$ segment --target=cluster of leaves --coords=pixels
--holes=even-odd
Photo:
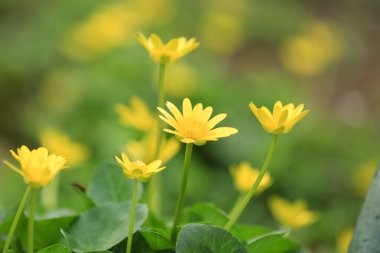
[[[66,211],[58,211],[45,214],[36,217],[35,226],[35,247],[39,253],[94,252],[124,252],[129,224],[130,199],[133,185],[131,181],[125,179],[120,168],[113,162],[103,162],[95,170],[91,181],[86,191],[77,191],[88,209],[79,214]],[[286,237],[287,230],[273,231],[271,228],[239,224],[234,226],[229,232],[221,228],[228,222],[228,216],[212,204],[204,204],[198,203],[186,210],[181,223],[182,227],[176,244],[169,239],[170,225],[168,220],[156,217],[149,212],[146,204],[137,204],[136,212],[133,242],[133,252],[142,252],[146,253],[155,252],[172,252],[187,253],[194,252],[205,253],[209,252],[222,253],[270,253],[307,252],[300,249],[298,244]],[[26,217],[24,216],[19,225],[13,247],[16,252],[21,252],[26,244]],[[1,238],[0,243],[4,239],[12,221],[13,217],[9,217],[2,222],[0,228]],[[142,186],[140,185],[138,196],[142,196]]]

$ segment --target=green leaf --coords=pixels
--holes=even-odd
[[[87,194],[94,202],[98,206],[105,205],[111,203],[117,203],[126,202],[130,200],[132,196],[133,186],[133,180],[128,179],[123,173],[121,167],[114,162],[101,162],[96,168],[94,172],[90,183],[88,189]],[[139,185],[138,198],[141,194],[141,184]]]
[[[130,203],[114,203],[91,209],[85,212],[80,215],[79,219],[75,221],[67,231],[62,231],[72,250],[76,252],[97,251],[102,251],[109,249],[127,237],[129,224],[129,215],[131,206]],[[136,207],[136,211],[134,231],[138,230],[146,218],[147,214],[147,209],[146,205],[138,204]]]
[[[376,253],[380,252],[380,239],[379,241],[380,228],[380,167],[376,173],[373,180],[370,188],[366,198],[361,210],[356,226],[355,230],[354,235],[349,248],[348,253]]]
[[[248,253],[247,249],[244,246],[240,241],[227,231],[221,228],[213,226],[202,224],[188,224],[183,227],[180,232],[178,237],[178,241],[176,247],[176,252],[179,253]]]
[[[171,240],[165,236],[166,235],[162,232],[154,229],[142,229],[138,232],[144,237],[145,240],[148,244],[150,249],[153,250],[157,250],[174,249],[175,247]]]
[[[71,250],[64,246],[65,245],[55,244],[57,245],[53,245],[38,251],[37,253],[71,253]]]
[[[250,253],[293,253],[299,250],[299,246],[294,242],[283,236],[287,231],[278,231],[270,233],[260,236],[254,239],[249,242],[248,249]]]
[[[66,229],[69,225],[75,218],[76,216],[72,215],[70,216],[66,216],[54,218],[53,216],[48,217],[47,219],[35,220],[34,225],[34,241],[36,249],[41,249],[60,242],[62,238],[60,231],[62,229]],[[27,237],[27,228],[25,223],[25,228],[24,228],[22,237],[26,239]]]
[[[188,222],[192,222],[210,224],[220,227],[224,227],[227,223],[229,219],[228,215],[223,211],[216,207],[215,205],[206,203],[196,203],[193,207],[186,209],[185,216],[186,216],[185,220]],[[265,227],[260,226],[256,226],[241,224],[237,224],[232,227],[230,232],[236,237],[240,240],[245,242],[255,237],[272,232],[273,229]]]

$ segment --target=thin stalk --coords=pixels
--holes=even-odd
[[[133,234],[134,225],[135,213],[137,198],[138,184],[138,180],[136,179],[134,179],[134,183],[132,199],[130,214],[129,228],[128,235],[127,244],[126,253],[130,253],[131,251],[132,244]]]
[[[157,215],[159,215],[161,210],[160,206],[161,202],[161,174],[157,174],[152,176],[149,183],[148,198],[148,204],[151,211]],[[158,83],[159,87],[158,106],[163,109],[166,98],[166,90],[165,79],[166,63],[160,63],[159,68]],[[154,155],[154,159],[159,159],[160,148],[162,143],[163,135],[163,130],[164,125],[159,119],[157,123],[156,136],[156,145]]]
[[[37,189],[32,189],[31,193],[30,206],[29,211],[28,230],[28,253],[33,253],[34,249],[34,218],[36,203]]]
[[[234,212],[236,212],[236,210],[238,207],[240,202],[244,199],[245,195],[242,193],[241,192],[240,196],[239,196],[234,204],[234,205],[229,213],[229,217],[231,217]]]
[[[14,219],[12,223],[11,227],[6,240],[2,253],[7,253],[10,245],[16,228],[20,217],[24,208],[30,192],[32,188],[30,185],[28,185],[19,206]]]
[[[230,219],[229,221],[224,228],[228,231],[233,226],[240,216],[251,199],[256,192],[258,187],[261,182],[264,175],[268,168],[270,162],[272,158],[277,141],[277,139],[278,135],[273,135],[273,139],[265,160],[257,179],[252,187],[247,193],[242,200],[238,203],[236,207],[230,215]]]
[[[180,191],[177,202],[176,207],[176,209],[171,232],[171,237],[172,241],[176,241],[178,230],[177,226],[179,225],[182,209],[183,209],[186,192],[188,179],[189,170],[191,162],[192,151],[193,145],[192,143],[187,143],[186,147],[182,177]]]

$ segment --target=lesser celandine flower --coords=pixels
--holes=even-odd
[[[281,102],[277,101],[274,106],[273,113],[270,112],[269,109],[263,106],[261,108],[257,108],[255,104],[252,101],[249,105],[250,109],[257,118],[261,124],[265,131],[269,132],[274,134],[287,133],[292,129],[294,125],[309,113],[309,110],[302,111],[305,105],[301,104],[296,107],[292,103],[287,105],[283,106]]]
[[[84,144],[74,141],[66,134],[60,131],[51,129],[44,129],[40,134],[40,140],[42,145],[48,149],[52,153],[60,154],[65,157],[68,165],[73,166],[78,165],[87,159],[89,152],[87,148]],[[41,202],[45,207],[50,208],[55,208],[58,203],[59,181],[59,176],[57,176],[55,180],[48,186],[41,190]]]
[[[230,170],[231,173],[234,179],[235,186],[240,192],[244,193],[249,191],[257,179],[259,175],[259,170],[251,167],[251,165],[247,162],[242,162],[237,166],[232,166]],[[256,192],[256,194],[258,194],[263,191],[267,188],[272,184],[272,179],[269,173],[267,172],[266,172],[263,177],[262,181],[260,183]]]
[[[166,168],[164,167],[160,167],[162,163],[162,161],[160,160],[156,160],[146,165],[145,163],[141,161],[137,161],[131,162],[125,153],[121,154],[122,159],[118,158],[120,157],[115,156],[115,158],[119,164],[122,168],[124,173],[127,177],[131,179],[135,179],[140,181],[144,181],[148,179],[148,178]]]
[[[159,117],[165,122],[175,129],[174,130],[168,129],[164,129],[164,131],[174,134],[180,141],[187,144],[185,153],[184,166],[180,191],[178,198],[171,234],[171,238],[174,242],[177,237],[179,222],[186,192],[188,176],[190,165],[193,145],[203,145],[208,141],[216,141],[220,138],[226,137],[238,133],[237,129],[229,127],[225,127],[213,128],[226,117],[226,114],[219,114],[210,119],[213,110],[212,107],[207,107],[203,110],[203,105],[199,102],[193,109],[191,102],[188,98],[183,99],[182,114],[174,104],[167,102],[166,104],[171,114],[158,106],[158,110],[162,113]]]
[[[153,161],[155,158],[155,154],[157,142],[157,134],[153,132],[148,134],[145,138],[139,141],[132,141],[127,144],[126,149],[127,153],[131,158],[135,160],[148,161]],[[180,143],[175,137],[167,138],[163,137],[159,150],[158,159],[165,163],[169,161],[172,157],[176,155],[180,148]]]
[[[56,130],[48,129],[41,132],[40,136],[41,144],[53,153],[60,154],[66,158],[67,164],[72,165],[80,164],[82,162],[87,159],[88,155],[88,150],[86,146],[82,144],[74,141],[67,135],[62,132]]]
[[[166,168],[161,166],[162,162],[161,160],[156,160],[147,165],[141,161],[137,161],[131,162],[125,153],[121,154],[122,159],[116,156],[114,157],[122,168],[125,175],[129,178],[134,180],[134,184],[132,196],[132,201],[130,214],[129,231],[128,233],[127,248],[126,252],[129,253],[131,252],[132,242],[134,223],[135,213],[135,209],[137,201],[137,197],[138,183],[140,181],[146,181],[150,177]]]
[[[275,218],[283,225],[287,227],[292,229],[296,229],[304,227],[317,221],[318,219],[318,213],[308,210],[307,205],[305,201],[301,199],[297,200],[292,203],[278,196],[275,196],[270,198],[269,202],[269,206]]]
[[[4,160],[4,163],[23,177],[28,186],[17,211],[9,232],[8,236],[3,249],[3,253],[7,253],[9,247],[14,233],[30,192],[31,192],[31,196],[29,212],[28,229],[28,253],[33,253],[34,247],[34,228],[34,213],[36,201],[36,191],[37,189],[50,183],[55,176],[63,169],[66,161],[64,157],[53,154],[48,155],[48,150],[43,147],[31,150],[27,146],[23,146],[16,151],[18,152],[10,151],[12,155],[20,164],[20,168]]]
[[[18,173],[23,177],[25,182],[30,185],[34,188],[38,188],[45,185],[49,184],[54,177],[63,169],[66,162],[64,157],[53,154],[48,155],[48,150],[43,147],[37,149],[29,150],[29,147],[23,146],[17,149],[17,153],[12,150],[10,151],[13,157],[19,162],[21,167],[20,169],[13,165],[7,161],[4,161],[5,164]]]
[[[187,54],[199,46],[199,44],[194,37],[189,40],[184,37],[175,38],[164,44],[160,38],[160,37],[155,34],[151,34],[147,39],[143,33],[139,32],[136,37],[137,41],[144,46],[149,53],[152,59],[157,62],[163,64],[169,63],[173,62]]]
[[[213,110],[212,107],[207,107],[203,110],[203,105],[199,102],[193,109],[191,102],[188,98],[183,99],[182,114],[175,105],[170,102],[165,103],[172,114],[171,116],[165,109],[159,108],[157,109],[163,114],[158,117],[174,128],[174,130],[168,129],[164,129],[164,131],[174,134],[181,142],[189,144],[190,143],[197,145],[203,145],[208,141],[216,141],[220,138],[227,137],[237,133],[237,129],[229,127],[223,127],[213,128],[227,116],[225,113],[219,114],[210,119]]]
[[[130,127],[143,131],[150,131],[155,125],[157,120],[152,114],[149,109],[146,103],[141,98],[133,96],[135,97],[131,97],[129,106],[122,104],[118,104],[114,107],[119,116],[121,124]]]

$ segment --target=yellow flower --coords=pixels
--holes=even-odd
[[[308,25],[307,26],[304,32],[288,39],[283,44],[280,51],[280,58],[285,68],[294,73],[305,76],[313,76],[321,73],[334,62],[341,58],[344,52],[344,46],[341,39],[338,35],[338,33],[327,24],[319,22],[315,22]]]
[[[160,118],[175,129],[174,131],[169,129],[164,129],[164,131],[174,134],[182,143],[193,143],[196,145],[203,145],[208,141],[216,141],[220,138],[227,137],[238,132],[237,129],[229,127],[221,127],[212,129],[228,115],[226,114],[219,114],[210,119],[213,110],[211,106],[204,109],[201,103],[196,104],[194,108],[192,108],[192,104],[188,98],[183,99],[183,113],[181,113],[175,105],[168,101],[166,105],[173,115],[172,116],[166,111],[161,108],[157,108],[163,115],[159,115]]]
[[[68,136],[58,131],[54,130],[44,130],[40,135],[41,144],[53,153],[57,153],[60,154],[66,158],[68,164],[73,165],[78,164],[82,162],[87,159],[88,155],[88,150],[83,144],[75,142]]]
[[[137,160],[148,161],[153,161],[155,158],[156,144],[157,134],[155,134],[155,131],[150,132],[143,140],[139,141],[132,141],[128,143],[126,149],[127,153],[132,159]],[[163,137],[158,157],[159,161],[160,159],[164,163],[168,162],[174,155],[176,155],[180,148],[180,144],[176,138],[172,138],[166,139],[168,138]]]
[[[159,37],[155,34],[151,34],[148,39],[140,32],[136,36],[137,41],[144,46],[149,53],[152,59],[157,62],[164,64],[173,62],[187,54],[199,46],[199,44],[194,37],[188,40],[184,37],[175,38],[164,44]]]
[[[47,185],[64,167],[66,161],[64,157],[53,154],[48,155],[48,150],[43,147],[37,149],[29,150],[29,147],[23,146],[17,149],[17,154],[12,150],[10,150],[12,156],[21,164],[21,170],[7,161],[4,161],[4,163],[21,175],[26,183],[31,185],[32,187],[37,188]]]
[[[292,129],[295,124],[309,113],[309,110],[303,111],[304,106],[305,105],[301,104],[295,108],[294,104],[288,104],[284,106],[282,104],[279,100],[275,104],[273,111],[273,115],[266,107],[262,106],[261,108],[257,108],[252,101],[249,105],[250,109],[259,121],[266,132],[273,133],[273,134],[288,133]]]
[[[377,168],[378,162],[379,161],[373,160],[367,162],[358,168],[355,172],[353,177],[353,181],[355,189],[360,195],[364,197],[367,193],[374,176]]]
[[[125,105],[121,104],[115,105],[115,109],[119,116],[121,124],[143,131],[150,131],[155,125],[157,120],[151,113],[147,105],[141,98],[137,97],[131,97],[130,105],[129,107]]]
[[[230,170],[231,173],[234,179],[235,186],[239,191],[243,193],[249,191],[256,180],[259,174],[259,170],[252,168],[248,162],[242,162],[237,166],[232,166]],[[272,179],[269,173],[267,172],[266,172],[263,177],[257,189],[256,194],[258,194],[265,190],[267,188],[272,184]]]
[[[349,247],[350,242],[352,239],[354,231],[352,228],[350,228],[343,230],[339,235],[337,243],[338,252],[341,253],[346,253]]]
[[[305,201],[300,199],[295,201],[294,203],[291,203],[286,200],[276,196],[269,199],[269,206],[274,217],[283,225],[289,228],[295,229],[303,227],[316,222],[318,218],[318,213],[307,210],[307,205]]]
[[[164,169],[166,168],[164,167],[160,167],[162,162],[161,160],[156,160],[147,165],[141,161],[131,162],[125,153],[121,153],[122,159],[122,161],[119,157],[115,156],[115,158],[119,164],[122,168],[124,173],[128,178],[132,179],[136,179],[141,181],[145,181],[146,180],[151,176],[159,172]]]

